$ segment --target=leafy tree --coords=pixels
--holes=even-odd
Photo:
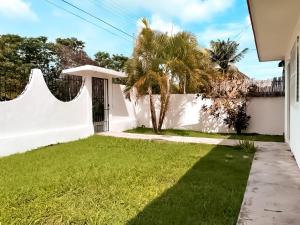
[[[109,53],[101,51],[100,51],[95,54],[95,60],[98,66],[106,68],[111,69],[118,71],[124,71],[126,62],[127,62],[128,58],[128,57],[122,55],[114,54],[111,57]]]
[[[95,54],[95,60],[98,65],[98,66],[106,68],[110,68],[109,69],[112,67],[112,60],[109,53],[107,52],[100,51]]]
[[[95,64],[93,60],[89,58],[87,54],[84,50],[84,42],[80,41],[75,38],[58,38],[55,43],[49,42],[46,37],[43,36],[34,38],[22,37],[15,35],[8,34],[6,35],[0,35],[0,96],[1,100],[8,100],[17,96],[23,91],[25,86],[28,82],[28,79],[31,69],[38,68],[42,70],[47,82],[49,82],[58,77],[62,69],[86,64]]]
[[[71,50],[75,52],[83,51],[85,47],[85,43],[82,41],[81,41],[74,37],[70,37],[72,38],[57,38],[56,40],[56,44],[58,45],[62,45],[67,47]]]
[[[47,42],[47,38],[45,37],[30,38],[22,37],[15,35],[8,34],[6,35],[0,35],[0,73],[1,85],[2,89],[0,91],[1,99],[7,100],[15,97],[19,95],[23,90],[28,81],[29,74],[31,69],[35,68],[39,68],[46,74],[51,74],[55,73],[56,63],[56,59],[53,44]]]
[[[233,127],[238,134],[239,134],[248,127],[250,118],[246,112],[248,102],[250,99],[248,95],[250,88],[250,84],[247,79],[243,78],[236,78],[239,77],[231,71],[230,73],[230,77],[227,75],[223,76],[222,72],[216,72],[215,78],[210,80],[210,84],[209,87],[203,95],[204,98],[208,98],[212,100],[212,102],[209,106],[205,105],[202,110],[217,118],[225,114],[225,118],[223,118],[224,123],[229,128]],[[234,76],[234,79],[229,78]]]
[[[95,54],[95,60],[98,66],[106,68],[111,69],[118,71],[124,71],[125,69],[125,65],[128,59],[128,57],[122,55],[114,54],[111,57],[109,53],[101,51],[100,51]],[[114,78],[113,81],[113,83],[126,85],[126,78]]]
[[[223,40],[211,41],[210,43],[210,47],[209,51],[211,59],[212,62],[217,64],[220,68],[223,73],[227,73],[230,68],[232,64],[239,62],[244,56],[247,52],[248,48],[243,49],[241,52],[238,52],[239,43],[236,42],[229,39],[227,41]]]
[[[73,37],[71,38],[60,38],[56,39],[55,50],[58,57],[60,70],[61,69],[63,69],[67,68],[80,66],[89,64],[90,65],[96,65],[95,61],[91,59],[85,51],[84,52],[85,43]]]

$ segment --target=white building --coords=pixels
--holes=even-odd
[[[299,71],[299,46],[300,24],[300,0],[248,0],[248,6],[255,38],[258,55],[260,61],[265,61],[284,60],[285,68],[285,119],[285,140],[289,144],[299,166],[300,166],[300,116]]]

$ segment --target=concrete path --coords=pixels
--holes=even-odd
[[[254,157],[249,177],[248,182],[237,225],[300,225],[300,171],[291,153],[287,144],[275,142],[254,142],[258,149]],[[218,145],[226,145],[233,146],[239,143],[237,140],[205,138],[157,135],[149,135],[129,133],[113,132],[106,132],[99,135],[135,139],[158,140],[191,143],[198,143]]]
[[[268,146],[259,147],[253,162],[243,202],[237,225],[300,225],[300,171],[287,145],[284,146],[273,144]]]

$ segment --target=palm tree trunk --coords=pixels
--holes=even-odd
[[[155,133],[158,133],[157,124],[156,112],[154,103],[152,93],[152,89],[149,85],[148,90],[149,98],[150,106],[150,110],[151,118],[153,129]]]
[[[161,132],[162,127],[166,114],[166,113],[168,110],[170,98],[170,88],[169,79],[167,82],[167,86],[165,91],[161,91],[161,103],[159,119],[158,128],[158,132]]]
[[[158,132],[161,132],[162,127],[165,117],[167,110],[168,112],[169,103],[170,95],[169,92],[165,98],[167,98],[164,101],[164,103],[161,103],[160,115],[159,117]]]
[[[183,89],[184,87],[183,94],[186,94],[186,82],[187,84],[186,74],[184,77],[184,85]]]

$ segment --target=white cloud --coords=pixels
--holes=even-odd
[[[176,25],[172,22],[171,21],[167,21],[163,19],[158,15],[152,15],[151,20],[149,21],[151,29],[158,31],[160,31],[169,35],[173,35],[183,30],[182,29],[182,28]],[[140,19],[137,24],[138,30],[139,32],[143,25],[141,22],[141,20]]]
[[[166,17],[171,18],[177,19],[183,22],[199,22],[203,21],[208,20],[212,18],[220,13],[225,11],[232,6],[235,0],[153,0],[149,1],[131,0],[119,0],[118,3],[122,5],[135,10],[142,9],[147,11],[151,13]]]
[[[251,25],[249,22],[249,17],[247,16],[242,22],[238,23],[217,24],[206,27],[203,31],[197,34],[199,42],[205,47],[208,47],[211,40],[215,40],[219,39],[224,40],[229,38],[238,42],[239,43],[241,48],[255,48],[254,44],[253,33],[252,35]]]
[[[26,2],[23,0],[1,0],[0,5],[0,16],[2,15],[6,17],[13,18],[18,18],[30,20],[37,20],[38,18],[36,14],[32,11],[30,4]]]
[[[246,21],[247,25],[251,25],[251,20],[249,14],[246,18]]]

